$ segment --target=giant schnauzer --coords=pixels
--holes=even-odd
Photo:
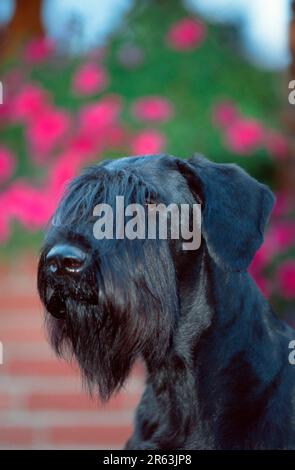
[[[45,307],[51,342],[57,353],[73,356],[78,361],[85,383],[105,400],[120,389],[137,359],[141,358],[146,365],[147,377],[146,387],[137,411],[134,433],[125,446],[129,449],[295,449],[295,398],[293,366],[288,361],[290,339],[295,339],[295,332],[278,319],[246,270],[263,240],[263,235],[274,201],[272,192],[234,164],[216,164],[199,155],[185,161],[165,154],[140,157],[130,157],[109,161],[87,168],[69,185],[48,229],[38,268],[38,289]],[[174,203],[178,205],[200,203],[202,207],[202,235],[200,247],[195,250],[183,250],[182,239],[129,239],[125,237],[98,239],[93,235],[93,226],[96,220],[93,209],[102,202],[114,207],[116,196],[124,196],[124,204]]]

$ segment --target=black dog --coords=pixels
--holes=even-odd
[[[84,378],[91,389],[97,389],[102,399],[107,399],[122,386],[135,360],[140,357],[144,360],[147,370],[147,385],[137,412],[134,434],[127,443],[127,449],[295,449],[294,400],[294,371],[288,360],[290,339],[295,338],[295,333],[275,317],[268,304],[247,272],[247,268],[263,240],[263,234],[274,200],[271,191],[234,165],[213,163],[199,156],[186,161],[165,155],[138,157],[131,157],[107,162],[88,168],[71,183],[53,218],[40,259],[38,274],[38,287],[41,298],[46,308],[51,341],[58,354],[69,352],[78,361]],[[106,202],[114,207],[116,195],[123,195],[126,203],[139,203],[145,205],[151,201],[191,205],[201,200],[202,206],[202,243],[197,251],[183,251],[182,240],[142,239],[97,240],[93,235],[93,209],[97,204]]]

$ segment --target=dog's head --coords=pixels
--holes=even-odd
[[[169,350],[180,313],[180,279],[188,278],[190,266],[205,248],[216,263],[226,270],[245,270],[263,240],[263,232],[273,204],[273,197],[268,188],[256,181],[234,165],[217,165],[199,156],[187,161],[164,155],[143,157],[131,157],[107,162],[88,168],[70,184],[53,218],[47,234],[40,258],[38,272],[38,290],[46,309],[51,341],[58,353],[70,352],[76,358],[89,385],[98,387],[101,397],[106,399],[122,385],[137,357],[143,356],[148,366],[157,367],[163,362]],[[202,208],[202,243],[200,249],[185,251],[180,221],[177,227],[168,226],[167,237],[161,237],[157,226],[152,236],[148,231],[149,224],[139,227],[142,221],[159,220],[152,215],[158,205],[185,205],[191,208],[198,203]],[[138,217],[131,217],[134,209]],[[189,219],[189,228],[195,227]],[[130,234],[126,238],[127,227]]]

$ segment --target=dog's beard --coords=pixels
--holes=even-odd
[[[92,292],[85,301],[72,295],[64,296],[63,304],[66,312],[65,319],[57,319],[48,314],[47,321],[50,340],[57,353],[67,358],[74,356],[80,367],[85,382],[91,392],[98,391],[101,398],[106,400],[123,385],[135,360],[140,356],[144,358],[148,368],[158,367],[165,359],[171,340],[173,326],[177,318],[178,306],[174,267],[167,244],[155,241],[136,241],[117,252],[100,257],[99,267],[83,284],[92,286]],[[76,286],[74,290],[83,293],[84,285]],[[93,303],[95,297],[98,301]]]

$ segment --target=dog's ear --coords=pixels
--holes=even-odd
[[[202,201],[202,233],[207,245],[209,253],[213,258],[223,269],[240,271],[247,269],[255,253],[263,242],[263,234],[274,203],[274,196],[268,187],[260,183],[247,174],[244,170],[233,164],[216,164],[201,156],[195,156],[188,160],[177,160],[178,169],[186,179],[190,189],[197,201]]]

